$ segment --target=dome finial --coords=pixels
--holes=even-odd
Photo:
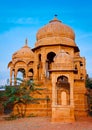
[[[28,44],[28,39],[26,37],[25,42],[26,47]]]
[[[54,16],[54,20],[57,20],[57,16],[59,15],[55,14]]]
[[[53,16],[57,17],[59,15],[56,14]]]
[[[59,15],[55,14],[54,17],[55,18],[48,23],[55,22],[62,22],[60,21],[59,21],[57,17]]]

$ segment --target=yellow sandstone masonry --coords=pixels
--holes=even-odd
[[[51,100],[43,100],[39,101],[39,104],[31,104],[27,105],[27,109],[26,114],[28,115],[33,114],[36,116],[50,116],[52,122],[73,122],[78,118],[82,116],[83,117],[87,116],[87,109],[88,111],[87,103],[86,90],[85,86],[86,72],[86,63],[85,58],[80,56],[80,51],[78,46],[76,45],[75,40],[75,34],[73,30],[55,17],[53,20],[52,20],[46,25],[39,29],[36,35],[37,40],[35,44],[35,47],[31,49],[28,45],[28,43],[27,38],[25,44],[21,49],[17,51],[12,55],[12,59],[9,63],[8,66],[10,69],[10,84],[12,84],[12,78],[14,78],[14,84],[16,84],[16,78],[18,74],[18,72],[22,72],[23,74],[23,79],[27,79],[39,81],[37,82],[42,85],[39,86],[46,89],[42,91],[42,95],[39,95],[33,94],[37,97],[45,98],[47,97]],[[16,114],[16,108],[15,106],[14,111]]]

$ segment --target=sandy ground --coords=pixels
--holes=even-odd
[[[29,118],[22,118],[10,121],[2,120],[4,119],[0,118],[0,130],[92,130],[92,117],[88,117],[83,119],[81,119],[73,123],[52,123],[50,119],[51,118],[45,117],[31,117]]]

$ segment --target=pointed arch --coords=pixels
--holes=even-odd
[[[45,74],[46,72],[45,76],[46,74],[46,78],[50,78],[50,74],[49,71],[51,68],[52,63],[54,60],[55,55],[56,57],[56,53],[54,52],[49,52],[47,55],[46,63],[46,67],[45,65],[46,69]]]
[[[33,68],[30,68],[28,71],[28,75],[29,79],[31,79],[32,81],[34,72]]]
[[[68,77],[64,76],[66,75],[60,75],[62,76],[58,76],[57,79],[56,85],[57,91],[57,104],[60,105],[69,105],[70,103],[70,83],[68,81]]]
[[[23,78],[23,80],[26,76],[26,72],[24,68],[19,68],[17,72],[18,72],[17,75],[18,78]]]
[[[56,54],[53,52],[49,52],[47,55],[47,59],[50,63],[54,61],[53,60]]]

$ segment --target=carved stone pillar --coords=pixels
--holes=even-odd
[[[16,85],[16,81],[17,75],[17,70],[15,70],[14,73],[14,85]]]
[[[27,81],[28,79],[28,69],[26,67],[25,72],[25,77]]]
[[[55,76],[53,76],[52,83],[52,106],[53,108],[56,104],[57,106],[57,101],[56,88],[56,81]]]
[[[46,75],[46,55],[44,53],[42,61],[42,77],[41,75],[42,79],[45,79]]]
[[[12,85],[12,68],[10,68],[10,85]]]
[[[73,88],[73,79],[69,79],[71,80],[70,83],[70,105],[73,106],[74,106],[74,98],[73,91],[74,93]],[[71,75],[71,77],[72,77],[72,76]]]

